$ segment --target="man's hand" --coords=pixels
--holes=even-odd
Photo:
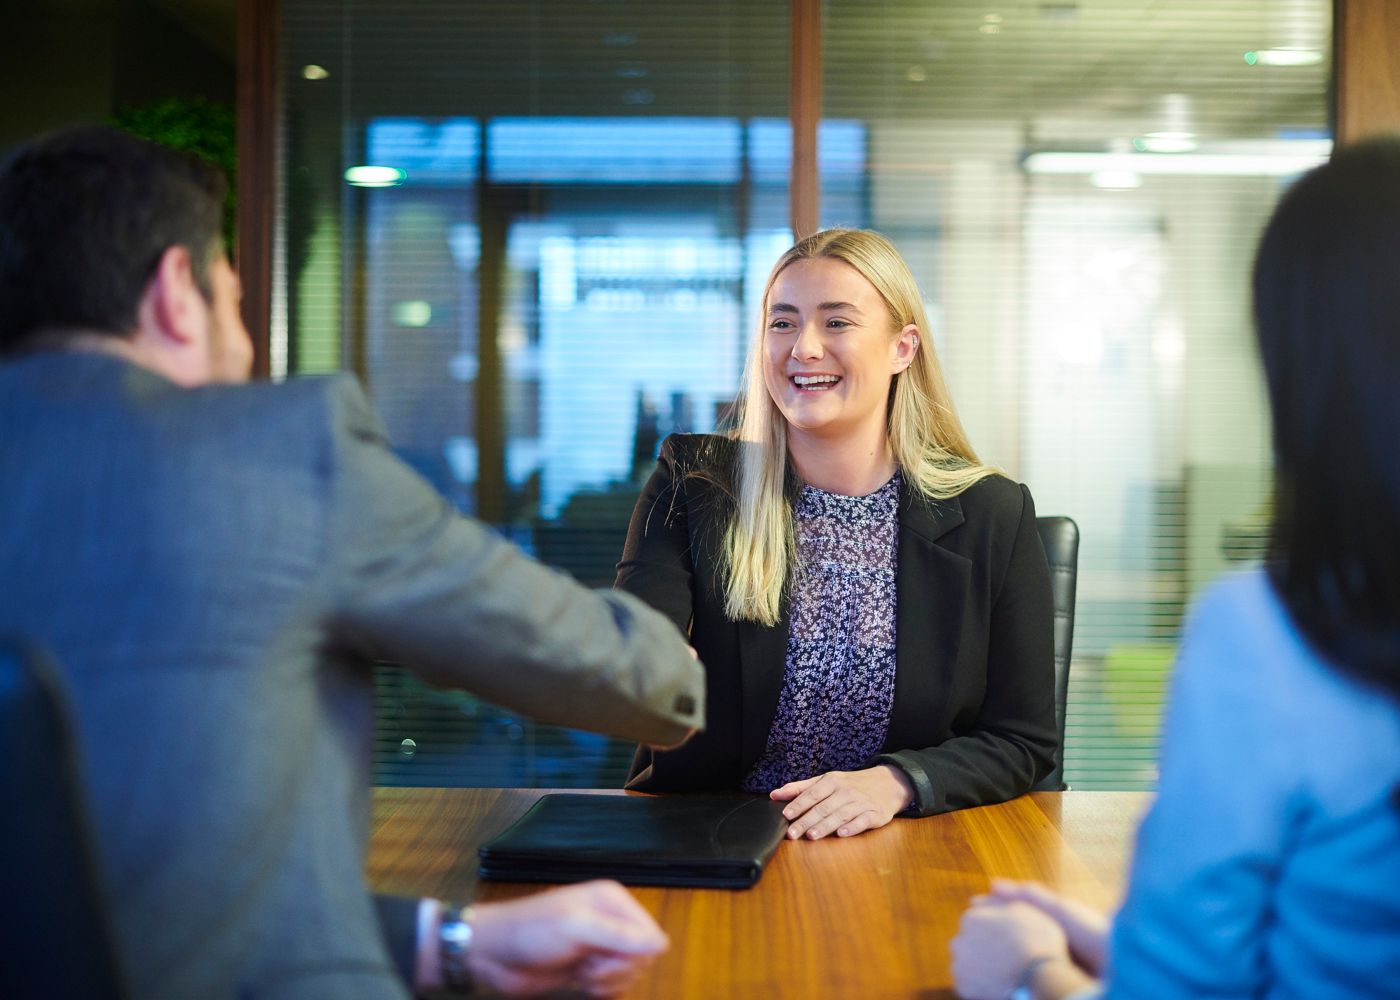
[[[913,787],[903,772],[892,766],[882,764],[858,771],[833,771],[808,779],[788,783],[770,792],[770,799],[789,802],[782,813],[791,822],[786,836],[793,839],[804,836],[810,839],[818,839],[833,833],[843,838],[886,825],[913,800]]]
[[[670,945],[668,938],[646,910],[618,882],[596,881],[551,890],[508,902],[475,905],[474,935],[466,956],[475,981],[482,990],[510,996],[525,996],[560,989],[579,990],[597,997],[611,996],[626,990],[645,967]]]

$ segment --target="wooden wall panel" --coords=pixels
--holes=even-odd
[[[279,80],[281,6],[279,0],[238,0],[236,116],[237,137],[236,262],[244,288],[243,317],[254,344],[254,377],[268,378],[270,367],[271,304],[273,295],[273,264],[279,155],[278,140],[281,111]]]
[[[790,91],[790,111],[792,126],[792,150],[790,192],[790,219],[795,238],[799,240],[817,231],[819,223],[820,184],[817,151],[817,135],[821,112],[822,81],[821,77],[822,7],[820,0],[791,0]]]
[[[1337,140],[1346,143],[1377,132],[1400,132],[1400,3],[1395,0],[1335,0],[1335,49]]]

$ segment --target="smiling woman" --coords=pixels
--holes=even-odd
[[[662,609],[687,634],[707,668],[710,727],[676,750],[638,750],[628,787],[649,791],[740,788],[787,801],[792,837],[850,836],[885,824],[900,813],[923,815],[1008,799],[1026,791],[1051,767],[1054,745],[1051,587],[1029,492],[978,462],[952,406],[931,344],[919,289],[895,248],[878,233],[830,229],[800,242],[778,260],[765,287],[761,329],[749,359],[741,425],[735,436],[674,435],[663,444],[659,462],[634,512],[616,583]]]

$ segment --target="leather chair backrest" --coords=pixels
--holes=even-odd
[[[114,946],[106,902],[81,792],[69,712],[58,673],[44,651],[24,643],[0,641],[0,997],[45,997],[126,998],[128,994]]]
[[[1075,522],[1068,517],[1049,516],[1037,518],[1037,529],[1050,567],[1054,622],[1055,707],[1059,741],[1053,770],[1034,787],[1038,791],[1061,791],[1067,788],[1064,779],[1064,746],[1068,687],[1076,596],[1079,530]]]

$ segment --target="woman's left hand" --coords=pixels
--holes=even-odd
[[[803,836],[815,840],[833,833],[843,838],[886,825],[913,800],[913,789],[907,777],[895,767],[883,764],[857,771],[833,771],[808,779],[788,783],[770,792],[770,799],[789,802],[782,813],[790,821],[787,837],[794,839]]]
[[[1019,901],[1003,902],[989,895],[973,898],[972,905],[963,915],[958,933],[950,944],[953,977],[958,995],[969,1000],[997,1000],[1010,996],[1042,962],[1070,967],[1067,941],[1064,932],[1052,918],[1031,904]],[[1067,976],[1076,986],[1088,984],[1089,978],[1071,968],[1060,968],[1056,978],[1062,980]],[[1056,990],[1051,995],[1062,996],[1066,993]]]

